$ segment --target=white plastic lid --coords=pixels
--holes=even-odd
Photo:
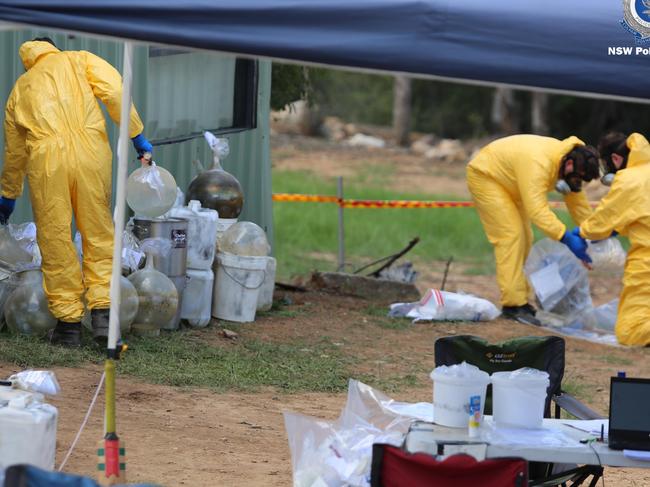
[[[475,366],[464,361],[460,364],[456,364],[451,366],[445,366],[445,365],[437,367],[430,373],[430,378],[434,381],[457,383],[459,381],[474,381],[488,383],[490,379],[489,374],[481,370]]]
[[[545,385],[547,388],[550,383],[549,376],[547,372],[532,368],[525,367],[512,371],[496,372],[491,375],[491,379],[493,383],[499,383],[499,385],[510,385],[515,386],[526,385]]]

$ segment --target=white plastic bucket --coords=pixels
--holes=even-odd
[[[259,293],[265,278],[268,257],[240,256],[223,252],[218,252],[212,311],[212,315],[217,318],[237,322],[252,322],[255,318]]]
[[[276,259],[272,257],[266,257],[267,263],[265,277],[258,296],[257,309],[259,311],[267,311],[271,309],[273,302],[273,295],[275,284],[275,279],[277,263]]]
[[[187,273],[186,286],[183,292],[182,306],[181,311],[181,319],[187,320],[188,324],[193,327],[198,328],[206,327],[210,323],[214,282],[214,273],[210,270],[202,270],[188,269]]]
[[[455,376],[446,372],[449,368],[444,366],[436,368],[430,375],[433,382],[433,400],[434,412],[433,419],[436,424],[451,427],[468,428],[470,396],[480,396],[481,416],[483,413],[487,388],[490,379],[488,374],[471,365],[462,363],[467,366],[476,369],[471,376]]]
[[[549,383],[548,373],[534,369],[520,369],[512,372],[495,372],[491,377],[493,388],[493,420],[499,426],[534,429],[541,427],[544,413],[544,409]]]

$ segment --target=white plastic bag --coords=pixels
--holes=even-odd
[[[582,313],[568,325],[571,328],[592,331],[603,331],[613,333],[615,328],[619,300],[618,298],[599,306],[586,310]]]
[[[418,303],[395,303],[390,306],[389,317],[406,317],[413,318],[415,322],[424,320],[447,321],[491,321],[500,315],[500,311],[490,301],[467,294],[455,293],[433,289],[430,289]]]

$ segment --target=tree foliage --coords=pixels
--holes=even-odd
[[[323,115],[337,116],[348,122],[390,126],[392,122],[393,86],[393,77],[389,75],[379,75],[320,68],[309,68],[273,63],[272,108],[277,109],[296,99],[305,98]],[[466,85],[415,78],[412,89],[412,116],[411,125],[414,131],[436,134],[441,137],[458,138],[468,138],[494,133],[490,118],[494,88]],[[575,135],[590,143],[595,143],[602,133],[609,130],[628,132],[636,131],[650,135],[650,109],[648,105],[560,95],[550,95],[548,106],[550,135],[559,138]],[[516,91],[516,97],[521,123],[520,132],[531,131],[530,115],[531,92]]]

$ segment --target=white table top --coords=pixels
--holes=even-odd
[[[422,452],[437,454],[437,444],[447,442],[465,442],[488,443],[486,458],[511,457],[521,457],[531,461],[555,463],[565,463],[644,468],[650,468],[650,462],[635,460],[625,457],[623,451],[610,449],[605,442],[580,443],[581,439],[593,438],[598,435],[589,434],[588,430],[599,430],[599,425],[592,421],[586,421],[555,419],[544,419],[542,428],[538,430],[517,430],[498,428],[492,423],[492,418],[486,415],[478,438],[469,438],[467,428],[451,428],[420,421],[415,423],[406,437],[405,448],[410,452]],[[604,425],[605,436],[607,434],[608,420],[600,420]]]

